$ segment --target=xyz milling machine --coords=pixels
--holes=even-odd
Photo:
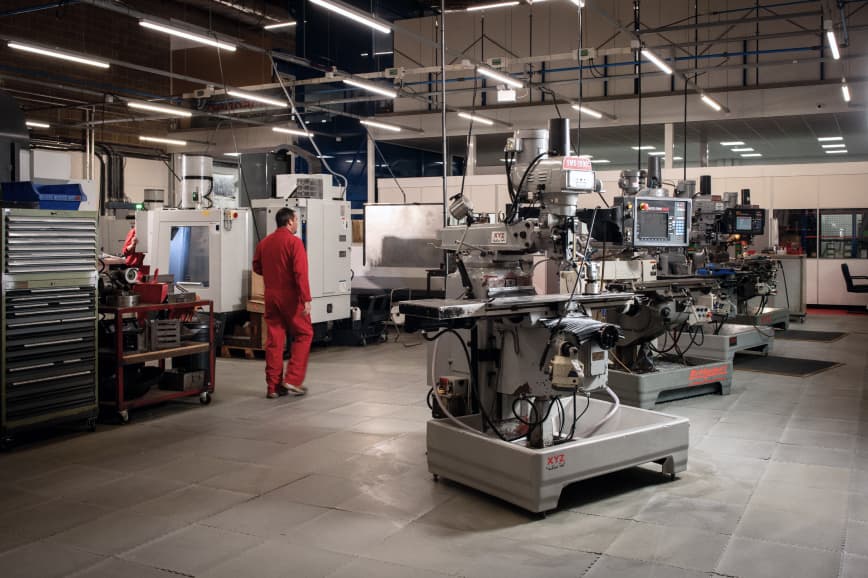
[[[556,509],[562,489],[573,482],[653,461],[672,477],[686,468],[689,420],[622,405],[608,386],[609,352],[621,336],[617,327],[594,318],[604,309],[624,308],[634,301],[634,293],[579,294],[575,293],[537,294],[532,283],[533,259],[542,255],[562,266],[582,268],[588,245],[581,249],[582,228],[575,214],[580,195],[599,189],[588,158],[570,156],[568,119],[554,119],[547,130],[519,131],[506,145],[508,184],[512,201],[503,223],[476,222],[467,201],[460,193],[452,198],[450,213],[465,224],[446,227],[439,232],[440,245],[455,261],[459,272],[448,279],[447,298],[401,302],[407,331],[421,330],[430,343],[428,353],[433,416],[427,425],[428,471],[509,501],[533,513]],[[606,391],[612,401],[591,399],[595,391]]]

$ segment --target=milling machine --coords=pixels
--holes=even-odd
[[[439,234],[441,246],[455,262],[459,273],[448,278],[447,298],[401,302],[407,331],[422,330],[429,346],[429,380],[433,418],[427,424],[428,471],[468,485],[538,513],[556,508],[562,488],[572,482],[652,461],[672,476],[686,468],[689,422],[685,419],[622,405],[608,386],[608,356],[619,337],[618,327],[598,319],[602,311],[627,307],[634,301],[633,293],[603,293],[589,296],[576,293],[536,294],[531,280],[534,258],[539,256],[582,271],[587,252],[576,211],[579,195],[600,190],[588,158],[569,156],[568,120],[551,120],[549,131],[519,131],[506,145],[508,184],[511,201],[503,223],[475,222],[468,200],[459,193],[453,197],[449,212],[464,225],[445,227]],[[591,398],[594,392],[606,392],[611,402]]]

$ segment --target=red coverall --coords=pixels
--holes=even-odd
[[[125,257],[126,266],[141,269],[144,262],[144,254],[140,252],[135,251],[137,243],[133,241],[136,240],[136,227],[131,228],[126,237],[122,250],[122,256]]]
[[[253,262],[253,271],[263,276],[265,288],[265,317],[268,333],[266,343],[266,379],[269,393],[274,393],[283,382],[296,386],[302,386],[305,376],[313,334],[310,317],[304,311],[305,303],[312,301],[309,284],[307,255],[302,241],[286,228],[279,228],[259,243],[256,249]],[[294,337],[291,349],[291,357],[283,374],[283,355],[287,329]]]

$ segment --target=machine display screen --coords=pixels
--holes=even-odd
[[[669,217],[667,212],[659,211],[641,211],[638,216],[639,222],[639,239],[664,239],[668,237],[669,221]]]
[[[722,232],[739,234],[744,235],[760,235],[764,234],[765,219],[765,210],[753,208],[728,208],[725,212],[722,224]]]
[[[207,226],[172,226],[169,253],[169,272],[178,283],[201,283],[203,287],[209,287],[209,230]]]
[[[736,216],[736,223],[735,227],[737,231],[751,231],[752,220],[750,216]]]

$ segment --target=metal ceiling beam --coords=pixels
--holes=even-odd
[[[786,14],[763,16],[707,22],[674,26],[665,26],[654,28],[645,28],[639,30],[639,35],[650,34],[654,34],[686,30],[694,30],[698,28],[714,28],[752,23],[756,23],[768,21],[778,21],[785,19],[811,17],[815,18],[822,15],[822,11],[815,11]]]

